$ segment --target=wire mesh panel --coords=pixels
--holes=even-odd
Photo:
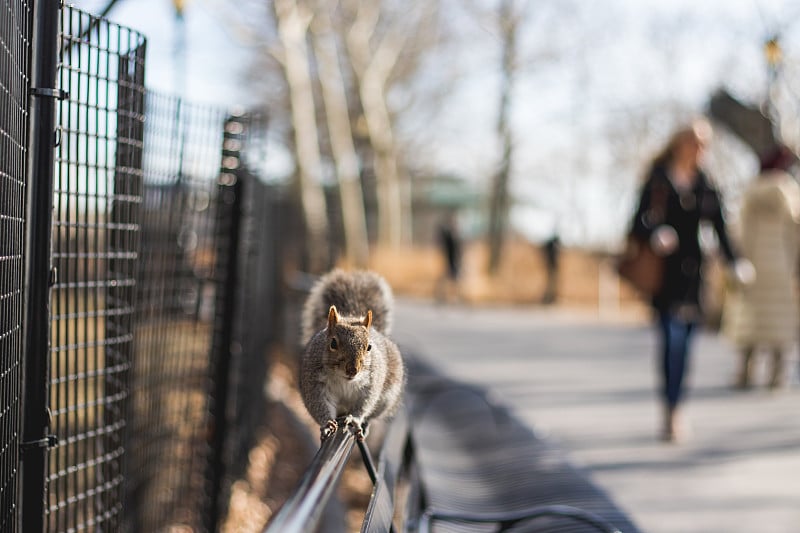
[[[143,114],[144,37],[136,32],[66,6],[61,10],[61,39],[58,87],[69,95],[58,107],[59,143],[56,152],[52,261],[59,274],[51,295],[51,369],[50,400],[52,428],[59,440],[49,457],[47,524],[48,531],[100,530],[115,531],[121,528],[124,493],[125,442],[133,337],[135,267],[138,256]]]
[[[220,168],[227,168],[225,153],[242,152],[245,140],[254,148],[261,148],[265,129],[256,128],[223,137],[232,124],[222,109],[187,104],[176,98],[149,93],[144,90],[145,40],[140,34],[65,5],[61,10],[58,89],[68,96],[58,104],[58,144],[55,155],[51,258],[56,272],[50,300],[50,426],[59,443],[49,451],[45,522],[47,531],[105,530],[110,531],[214,530],[227,504],[223,485],[252,440],[266,368],[263,348],[275,331],[279,267],[269,250],[277,241],[278,224],[268,188],[237,165],[233,174],[249,182],[246,201],[240,196],[233,210],[220,180]],[[13,337],[22,317],[5,312],[23,283],[13,273],[22,251],[3,242],[3,300],[3,364],[19,364],[20,349]],[[24,145],[20,140],[21,157],[3,158],[11,170],[2,169],[2,227],[22,239],[22,186]],[[6,447],[0,451],[3,480],[13,486],[17,460],[14,442],[19,415],[5,409],[0,433],[12,451],[5,465]],[[3,102],[10,130],[18,126],[14,106],[25,92],[15,88]],[[12,367],[0,377],[0,392],[13,396],[20,391],[6,387],[3,379],[19,379]],[[25,140],[26,130],[2,137],[3,157],[7,149],[6,137]],[[10,516],[3,487],[3,520]],[[269,234],[260,230],[266,223],[274,230]]]
[[[208,440],[213,424],[210,414],[209,395],[214,377],[209,373],[215,303],[214,269],[216,257],[215,224],[215,205],[225,113],[218,109],[187,104],[178,99],[150,93],[147,100],[147,119],[145,131],[145,184],[142,208],[142,254],[138,282],[137,342],[133,387],[132,476],[132,505],[136,531],[154,531],[183,526],[202,532],[204,519],[213,499],[207,484],[206,473],[212,454]]]
[[[27,143],[29,128],[29,114],[28,95],[30,86],[29,63],[31,44],[32,2],[20,0],[0,2],[0,531],[14,531],[15,505],[18,483],[20,408],[24,310],[23,291],[25,272],[24,264],[25,230],[24,214],[26,193],[25,180],[27,169]]]
[[[246,464],[248,451],[255,441],[257,428],[263,425],[264,399],[263,391],[268,369],[269,360],[266,353],[270,344],[280,342],[283,297],[281,289],[282,265],[282,243],[286,237],[288,212],[287,195],[281,192],[280,186],[270,185],[259,179],[259,168],[264,162],[266,154],[262,153],[266,145],[266,117],[256,112],[228,121],[226,145],[238,152],[239,162],[234,174],[241,183],[241,222],[239,251],[239,279],[232,335],[234,347],[230,352],[229,390],[228,413],[230,418],[226,440],[228,478],[238,476]],[[244,129],[239,135],[231,136],[229,130],[240,124]]]

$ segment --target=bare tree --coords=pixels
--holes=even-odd
[[[366,266],[368,255],[368,242],[362,189],[360,179],[358,155],[355,149],[348,111],[347,90],[340,66],[337,43],[328,10],[336,6],[334,2],[318,2],[316,14],[311,26],[314,50],[319,72],[321,90],[324,103],[332,155],[335,161],[336,172],[339,185],[344,232],[346,258],[350,264],[360,267]]]
[[[400,141],[396,136],[397,116],[408,111],[393,109],[389,99],[390,92],[413,86],[421,58],[436,45],[430,37],[437,19],[433,15],[440,0],[344,0],[340,3],[320,0],[278,0],[266,13],[276,21],[277,35],[263,24],[264,4],[256,0],[242,0],[237,10],[239,21],[258,42],[260,49],[255,59],[258,68],[249,70],[254,81],[262,81],[263,94],[272,96],[273,126],[294,133],[293,141],[285,143],[298,163],[298,176],[307,226],[314,227],[310,205],[318,204],[313,188],[328,157],[333,161],[340,187],[346,252],[349,261],[363,265],[368,253],[361,169],[371,167],[375,174],[378,211],[377,237],[380,244],[395,246],[410,235],[410,189]],[[284,94],[277,95],[276,87],[284,87]],[[283,116],[286,108],[290,109],[290,116]]]
[[[393,123],[387,98],[391,75],[397,67],[400,54],[411,32],[405,24],[395,23],[382,32],[378,32],[381,15],[381,3],[370,0],[352,0],[349,4],[356,17],[347,32],[346,41],[349,58],[358,82],[358,91],[370,142],[374,155],[374,168],[377,184],[378,214],[378,244],[395,247],[401,243],[402,234],[403,209],[400,168],[398,161],[398,150],[393,131]]]
[[[309,25],[313,17],[313,11],[299,0],[275,0],[273,6],[278,29],[278,36],[283,49],[278,53],[288,87],[295,142],[297,174],[301,207],[308,237],[307,250],[309,269],[313,272],[321,272],[327,265],[329,248],[326,203],[320,180],[322,171],[315,107],[310,71],[310,56],[306,42]]]
[[[498,23],[501,31],[502,46],[501,81],[497,133],[501,146],[501,156],[497,170],[492,181],[490,203],[488,235],[489,257],[488,268],[489,274],[495,274],[499,268],[503,244],[507,230],[509,205],[509,182],[513,145],[512,133],[510,125],[510,115],[512,108],[512,94],[516,72],[517,60],[518,29],[521,18],[514,6],[514,0],[500,0]]]

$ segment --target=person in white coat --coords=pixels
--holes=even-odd
[[[768,349],[772,355],[769,383],[770,388],[780,387],[785,381],[784,351],[797,337],[800,324],[798,317],[797,271],[800,240],[800,184],[786,171],[797,159],[788,149],[781,148],[762,161],[760,173],[744,192],[740,220],[740,251],[755,266],[755,279],[750,284],[736,286],[724,327],[741,355],[740,367],[735,386],[745,389],[752,384],[754,357],[758,349]]]

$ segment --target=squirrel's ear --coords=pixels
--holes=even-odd
[[[371,325],[372,321],[372,311],[368,310],[365,318],[363,324],[367,329],[369,329]]]
[[[328,319],[328,331],[332,331],[334,327],[339,322],[339,316],[336,307],[332,305],[329,310]]]

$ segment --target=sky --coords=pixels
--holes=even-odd
[[[234,106],[248,103],[249,99],[246,91],[241,82],[243,71],[247,66],[244,59],[249,50],[234,35],[229,32],[220,13],[225,0],[185,0],[186,81],[185,92],[187,100],[225,106]],[[180,77],[176,72],[177,24],[172,0],[120,0],[107,16],[109,20],[143,33],[148,41],[146,75],[146,84],[151,89],[169,94],[179,93]],[[72,0],[71,5],[97,15],[107,4],[109,0]]]
[[[566,243],[608,248],[619,242],[635,199],[638,165],[669,135],[669,129],[688,113],[700,113],[713,89],[723,85],[746,101],[759,102],[766,96],[767,72],[762,46],[768,36],[780,31],[787,64],[800,47],[800,0],[602,0],[575,0],[559,13],[558,23],[537,24],[536,12],[523,27],[521,46],[524,61],[545,49],[553,59],[529,61],[516,82],[512,122],[516,150],[512,168],[512,189],[519,202],[511,216],[516,229],[532,241],[542,240],[557,230]],[[418,155],[434,171],[461,176],[478,189],[486,189],[499,156],[494,130],[497,110],[497,40],[492,27],[462,16],[453,18],[463,31],[455,59],[450,55],[430,63],[431,75],[456,60],[461,75],[434,117],[425,117],[427,128],[409,132],[425,139],[426,152]],[[257,104],[259,96],[242,81],[251,65],[246,40],[228,29],[229,8],[236,0],[185,0],[185,91],[187,100],[225,106]],[[156,92],[178,92],[182,80],[176,69],[176,24],[171,0],[120,0],[108,18],[146,34],[148,41],[146,84]],[[97,13],[107,0],[75,0],[74,6]],[[652,133],[631,145],[630,129],[645,128]],[[273,150],[276,168],[285,168],[288,160]],[[544,3],[531,2],[532,10]]]

